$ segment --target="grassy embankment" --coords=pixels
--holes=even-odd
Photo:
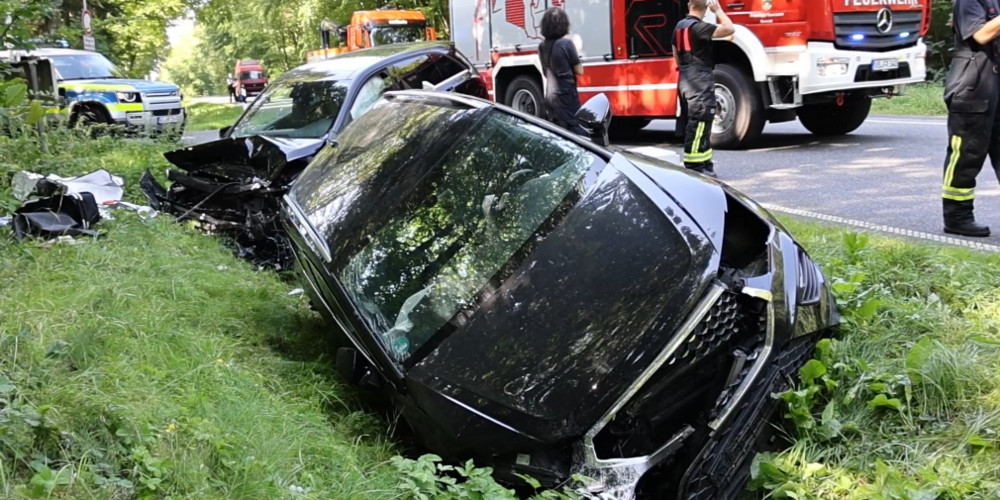
[[[326,327],[300,296],[286,295],[296,284],[269,272],[255,272],[215,241],[163,216],[145,221],[130,213],[117,213],[117,220],[100,223],[104,238],[48,247],[36,242],[16,243],[6,232],[0,233],[0,498],[412,498],[412,492],[437,492],[432,463],[390,459],[401,450],[387,436],[392,424],[363,410],[355,394],[337,379],[324,338]],[[865,499],[995,498],[1000,492],[1000,295],[1000,256],[926,246],[791,220],[789,225],[833,280],[846,317],[842,334],[809,365],[799,391],[784,395],[798,429],[794,446],[779,455],[763,457],[757,467],[759,487],[806,498]],[[25,142],[0,138],[0,200],[8,204],[9,175],[18,169],[73,175],[104,167],[126,178],[129,201],[143,202],[136,180],[147,166],[160,176],[166,164],[160,155],[172,144],[110,139],[61,141],[47,157]],[[499,494],[486,478],[479,477],[480,489]]]
[[[871,114],[917,115],[930,116],[943,116],[947,114],[943,99],[943,85],[938,83],[925,83],[908,86],[907,95],[888,99],[873,99]]]

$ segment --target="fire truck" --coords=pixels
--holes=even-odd
[[[929,28],[931,0],[719,0],[736,26],[735,35],[714,41],[717,112],[713,129],[714,148],[745,148],[757,141],[765,123],[798,120],[812,133],[823,136],[847,134],[860,126],[869,114],[871,99],[903,94],[907,84],[925,81],[926,69],[924,35]],[[450,4],[452,36],[458,48],[473,60],[490,86],[492,99],[525,112],[540,115],[545,82],[536,49],[542,40],[540,25],[543,12],[550,6],[564,7],[571,19],[571,36],[580,54],[585,73],[577,78],[582,101],[602,92],[611,100],[614,132],[626,133],[644,128],[653,119],[676,118],[680,110],[677,87],[678,69],[672,54],[671,36],[676,23],[687,14],[687,0],[453,0]]]
[[[423,12],[412,10],[379,9],[353,12],[350,25],[340,26],[325,19],[320,26],[321,48],[306,53],[306,62],[324,59],[343,52],[395,43],[408,43],[429,40],[436,40],[436,29],[428,26]],[[339,42],[338,46],[331,46],[331,34],[336,34]]]

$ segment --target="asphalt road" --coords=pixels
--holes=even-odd
[[[796,122],[767,125],[759,147],[743,151],[715,151],[716,170],[721,180],[746,193],[774,211],[912,238],[969,246],[983,250],[1000,251],[1000,187],[992,169],[985,166],[978,179],[976,210],[978,220],[991,226],[994,231],[990,238],[960,238],[943,235],[940,202],[941,179],[947,138],[944,118],[872,116],[855,133],[837,138],[816,138]],[[634,136],[615,140],[615,145],[666,158],[676,158],[682,147],[681,141],[673,136],[674,121],[664,120],[655,122]],[[187,133],[183,142],[193,144],[215,139],[217,131]]]
[[[856,132],[839,138],[816,138],[797,122],[767,125],[760,146],[749,151],[715,151],[716,170],[721,180],[744,192],[773,210],[916,238],[955,243],[958,238],[945,237],[942,228],[940,191],[947,136],[944,118],[897,116],[871,116]],[[977,180],[976,216],[979,221],[991,226],[994,234],[988,238],[960,238],[981,249],[1000,251],[1000,185],[991,167],[985,166]],[[682,142],[674,137],[674,121],[657,121],[633,137],[616,141],[622,147],[650,146],[675,152],[681,152]]]

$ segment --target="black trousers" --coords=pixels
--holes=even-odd
[[[711,145],[711,134],[716,108],[716,103],[714,89],[714,77],[711,68],[682,68],[679,88],[681,95],[681,105],[685,123],[684,162],[686,168],[702,172],[714,172],[713,152]]]
[[[995,172],[1000,180],[1000,115],[997,111],[1000,98],[1000,77],[994,64],[984,52],[955,53],[945,84],[945,101],[949,111],[947,124],[949,140],[944,166],[942,190],[943,216],[946,224],[958,224],[975,220],[973,214],[976,180],[988,154]]]

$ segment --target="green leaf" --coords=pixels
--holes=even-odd
[[[906,357],[905,364],[908,375],[912,383],[917,384],[921,383],[922,379],[922,373],[926,371],[926,368],[934,352],[937,347],[932,339],[927,336],[921,339],[911,348]]]
[[[811,359],[800,368],[799,373],[804,384],[811,385],[815,379],[821,377],[827,373],[827,369],[824,363],[816,359]]]
[[[891,408],[901,412],[903,406],[901,402],[898,398],[889,398],[884,394],[879,394],[869,401],[868,401],[867,405],[869,409],[886,408]]]
[[[40,101],[32,100],[29,106],[28,114],[26,120],[29,125],[35,125],[43,119],[45,115],[45,110]]]
[[[4,98],[3,107],[13,107],[22,105],[25,102],[27,94],[27,85],[16,83],[6,87],[4,90]]]
[[[534,489],[538,490],[541,486],[541,483],[536,479],[530,476],[521,474],[517,474],[515,475],[523,480]]]
[[[973,434],[968,437],[967,442],[970,445],[974,447],[986,449],[994,448],[994,444],[990,441],[983,438],[977,434]]]
[[[994,339],[984,336],[976,336],[971,338],[972,341],[979,344],[989,346],[1000,346],[1000,340]]]
[[[856,310],[855,315],[859,320],[866,321],[872,319],[875,315],[879,307],[883,305],[885,301],[878,299],[870,299],[866,301]]]

